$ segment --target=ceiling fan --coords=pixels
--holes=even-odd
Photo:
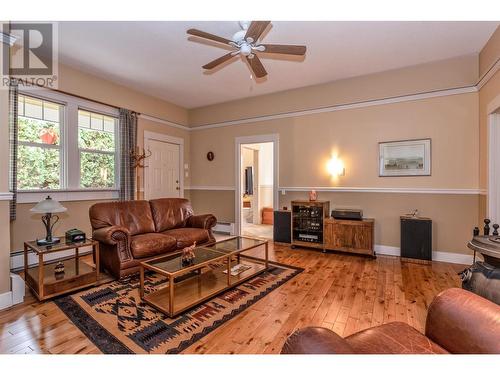
[[[195,29],[186,30],[188,34],[220,43],[231,46],[234,50],[214,60],[203,66],[204,69],[210,70],[229,60],[235,56],[240,55],[246,59],[252,71],[257,78],[265,77],[267,73],[256,53],[270,53],[303,56],[306,51],[306,46],[298,45],[261,44],[257,41],[271,22],[269,21],[253,21],[249,24],[248,22],[239,22],[242,29],[234,34],[231,40],[215,35]]]

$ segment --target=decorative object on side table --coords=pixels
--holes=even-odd
[[[54,275],[56,280],[62,280],[64,277],[65,270],[64,263],[60,261],[61,262],[58,262],[54,268]]]
[[[309,200],[312,201],[316,201],[317,199],[317,192],[315,190],[311,190],[309,193]]]
[[[44,214],[42,217],[42,222],[44,223],[46,230],[46,235],[45,239],[37,240],[37,244],[43,246],[55,244],[59,243],[60,239],[52,236],[52,231],[54,226],[59,220],[59,216],[52,214],[64,212],[68,210],[57,201],[53,199],[49,196],[46,198],[35,205],[30,211],[36,213]],[[52,223],[52,218],[56,219]]]
[[[431,139],[420,139],[418,140],[379,142],[379,177],[390,176],[431,176]]]
[[[196,246],[196,240],[191,246],[187,247],[182,250],[182,254],[181,261],[183,266],[188,266],[193,264],[194,263],[195,255],[194,250]]]

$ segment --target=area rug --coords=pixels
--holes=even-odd
[[[104,354],[179,353],[268,294],[300,273],[303,269],[277,263],[270,262],[270,268],[266,271],[242,284],[231,289],[198,306],[191,309],[172,319],[141,301],[139,294],[139,277],[135,276],[112,282],[57,299],[55,303],[71,320]],[[156,274],[146,274],[145,285],[147,289],[155,289],[164,282],[164,278]]]

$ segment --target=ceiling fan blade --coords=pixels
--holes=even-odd
[[[203,66],[204,69],[212,69],[230,59],[236,55],[232,52],[231,52],[218,58],[214,60]]]
[[[246,57],[246,59],[250,66],[254,74],[257,78],[261,78],[266,76],[267,74],[266,70],[265,69],[257,55],[253,55],[255,56],[252,58]]]
[[[214,41],[225,44],[228,44],[233,41],[228,39],[199,30],[195,29],[191,29],[187,30],[188,34],[206,39]]]
[[[261,45],[265,47],[265,50],[260,52],[269,53],[287,54],[292,55],[304,55],[306,52],[306,46],[298,45],[289,45],[267,44],[263,44]]]
[[[260,37],[267,27],[271,22],[269,21],[252,21],[249,27],[248,28],[245,36],[244,38],[246,41],[248,37],[252,38],[252,42],[253,42],[257,41],[259,37]]]

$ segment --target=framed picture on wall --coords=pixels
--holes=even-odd
[[[419,139],[417,140],[391,141],[379,143],[379,177],[410,176],[431,176],[431,139]]]

